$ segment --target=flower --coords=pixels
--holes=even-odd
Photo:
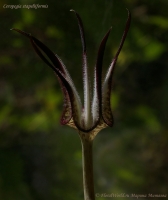
[[[77,92],[76,88],[70,75],[62,61],[58,56],[52,52],[49,48],[36,38],[32,36],[32,35],[18,29],[12,29],[24,35],[29,38],[34,49],[39,56],[47,65],[53,69],[57,76],[63,92],[64,98],[64,108],[61,119],[61,124],[70,126],[74,128],[79,130],[79,132],[92,133],[93,136],[102,129],[108,126],[113,126],[113,117],[110,103],[111,89],[111,85],[114,68],[120,52],[124,43],[126,37],[129,29],[131,19],[131,15],[128,10],[128,17],[125,28],[118,50],[113,59],[108,69],[105,77],[102,83],[102,65],[104,52],[106,43],[111,30],[111,27],[102,40],[98,51],[96,63],[94,71],[94,78],[93,97],[91,100],[91,93],[90,89],[88,72],[87,63],[87,56],[85,38],[83,24],[81,19],[79,15],[76,11],[72,10],[75,13],[77,18],[79,27],[82,45],[83,67],[84,96],[84,105],[82,106],[81,100]]]

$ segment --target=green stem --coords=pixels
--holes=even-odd
[[[84,200],[95,200],[94,186],[93,171],[93,157],[92,152],[93,140],[89,137],[88,137],[87,133],[80,133],[80,135],[82,146],[82,152],[83,170],[83,178],[84,196]]]

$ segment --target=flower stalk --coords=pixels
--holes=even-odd
[[[79,15],[75,10],[70,10],[74,12],[77,18],[79,27],[82,45],[83,74],[84,92],[84,105],[82,105],[81,100],[77,92],[76,88],[72,79],[68,71],[60,58],[55,54],[44,44],[32,35],[18,29],[13,28],[12,30],[14,30],[29,38],[32,45],[35,51],[38,55],[55,73],[61,86],[64,97],[64,107],[61,119],[61,124],[70,126],[78,131],[81,140],[82,148],[83,172],[84,200],[95,200],[94,188],[93,169],[93,157],[92,153],[93,141],[98,132],[103,129],[109,126],[112,127],[113,125],[113,117],[110,103],[112,79],[115,66],[119,55],[122,48],[128,32],[131,20],[131,15],[128,10],[128,17],[124,31],[118,50],[115,55],[107,71],[104,81],[102,81],[102,71],[103,57],[106,44],[108,38],[111,30],[111,27],[105,35],[102,40],[98,51],[94,73],[94,84],[93,89],[91,92],[89,77],[88,73],[87,58],[86,45],[85,40],[84,29],[82,21]],[[93,92],[93,97],[90,96]]]
[[[85,133],[81,133],[80,131],[80,135],[82,147],[82,155],[83,173],[83,182],[84,196],[84,200],[93,200],[95,199],[94,186],[93,166],[93,148],[92,150],[93,144],[93,139],[89,137]]]

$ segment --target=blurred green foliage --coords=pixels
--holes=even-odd
[[[168,1],[162,0],[133,0],[114,0],[80,1],[70,0],[54,1],[20,0],[15,1],[9,0],[1,0],[0,5],[0,116],[0,200],[26,200],[83,199],[81,151],[80,141],[76,132],[68,127],[62,127],[59,123],[63,101],[59,84],[51,70],[36,56],[28,40],[15,32],[9,30],[14,27],[29,32],[43,42],[61,57],[71,74],[80,94],[82,93],[81,46],[78,27],[74,14],[68,11],[73,8],[82,16],[85,29],[88,54],[89,67],[92,74],[99,43],[111,25],[114,27],[108,41],[104,59],[104,70],[105,72],[119,44],[127,16],[126,7],[132,12],[132,22],[130,30],[117,64],[113,80],[112,106],[115,122],[114,127],[106,129],[99,133],[95,140],[94,147],[95,193],[118,194],[146,194],[150,193],[157,194],[165,194],[168,190],[168,122],[168,47],[168,14],[167,10]],[[2,8],[6,5],[28,5],[33,4],[48,5],[48,8],[30,9],[18,9]],[[105,200],[104,196],[96,199]]]

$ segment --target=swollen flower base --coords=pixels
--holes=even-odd
[[[74,128],[78,131],[81,141],[82,145],[83,167],[84,200],[95,200],[94,188],[93,173],[92,150],[93,140],[97,133],[104,128],[109,126],[112,127],[113,125],[113,117],[110,103],[111,89],[112,77],[115,65],[117,61],[118,57],[123,45],[130,26],[131,16],[130,12],[128,10],[128,17],[125,28],[118,50],[111,63],[108,69],[105,77],[102,83],[102,69],[103,57],[106,43],[111,30],[111,27],[102,40],[98,51],[94,73],[93,97],[91,99],[91,89],[89,83],[89,79],[87,63],[87,56],[85,38],[83,24],[81,19],[79,15],[76,11],[72,10],[75,13],[77,18],[79,27],[82,44],[83,72],[84,94],[84,105],[82,105],[81,100],[77,92],[76,88],[72,79],[61,59],[49,49],[49,48],[36,38],[29,34],[18,29],[13,28],[12,30],[14,30],[24,35],[29,38],[32,45],[34,49],[39,56],[49,67],[53,69],[57,77],[62,89],[64,97],[64,108],[61,119],[61,124],[70,126]]]

